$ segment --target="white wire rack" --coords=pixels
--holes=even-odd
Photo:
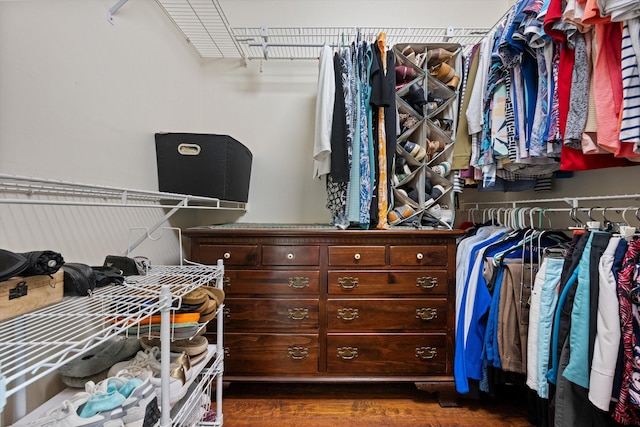
[[[61,303],[40,309],[0,323],[0,413],[7,398],[47,375],[84,352],[92,349],[113,335],[127,333],[131,328],[157,312],[168,312],[171,306],[179,307],[183,296],[200,286],[216,281],[221,283],[224,270],[221,262],[216,266],[195,265],[173,266],[153,266],[146,276],[129,276],[123,286],[110,286],[98,289],[89,297],[65,297]]]
[[[247,59],[317,59],[321,47],[326,44],[334,47],[350,43],[358,37],[371,43],[375,41],[380,33],[385,32],[385,45],[390,46],[400,43],[456,43],[464,46],[477,43],[488,33],[489,29],[483,28],[471,28],[435,27],[430,28],[370,27],[256,27],[252,28],[232,28],[232,34],[243,50],[243,56]]]
[[[388,47],[398,43],[458,43],[464,46],[478,43],[488,32],[489,28],[472,28],[434,27],[430,28],[332,27],[235,27],[230,24],[218,0],[155,0],[201,58],[242,58],[246,60],[259,59],[317,59],[320,47],[324,44],[339,45],[343,40],[350,44],[358,33],[372,41],[381,32],[386,32]],[[122,0],[113,8],[114,14],[121,5]]]

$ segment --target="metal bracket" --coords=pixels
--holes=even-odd
[[[113,23],[113,18],[114,14],[129,0],[119,0],[116,4],[109,9],[108,14],[108,20],[112,25]]]

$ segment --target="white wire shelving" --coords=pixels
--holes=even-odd
[[[146,275],[127,277],[124,285],[98,288],[88,297],[65,297],[62,302],[10,319],[0,322],[0,413],[3,408],[7,398],[56,370],[65,363],[92,349],[114,335],[138,333],[136,325],[144,324],[144,320],[157,313],[161,313],[162,360],[168,362],[162,370],[168,372],[169,346],[164,344],[170,342],[170,310],[180,307],[182,297],[200,286],[215,283],[221,286],[224,269],[221,261],[216,265],[152,266]],[[161,426],[170,425],[170,411],[162,411]],[[169,407],[169,392],[162,395],[165,409]],[[223,328],[220,317],[217,328]],[[221,341],[216,348],[221,348]]]

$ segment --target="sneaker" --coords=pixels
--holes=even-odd
[[[156,391],[149,378],[143,379],[135,377],[132,373],[125,371],[121,371],[116,376],[108,378],[97,384],[87,383],[86,387],[86,391],[96,396],[103,394],[117,393],[121,395],[124,399],[120,406],[124,414],[122,418],[125,427],[152,427],[156,425],[160,417],[160,412],[158,407]]]
[[[160,355],[161,357],[161,351],[159,347],[155,346],[139,352],[133,360],[116,364],[109,370],[109,376],[115,376],[119,372],[123,370],[129,371],[133,367],[141,367],[147,369],[151,372],[151,376],[160,376],[161,366]],[[180,366],[184,368],[186,379],[189,380],[191,372],[191,365],[189,357],[185,352],[171,355],[170,370],[174,370]]]
[[[427,209],[426,208],[426,213],[431,216],[439,220],[442,216],[442,210],[440,205],[439,204],[435,204]]]
[[[124,413],[121,409],[117,408],[111,411],[99,413],[89,417],[82,417],[80,413],[83,407],[93,395],[85,392],[79,392],[69,399],[62,402],[59,406],[48,411],[40,418],[30,423],[29,426],[40,427],[80,427],[84,426],[91,427],[97,426],[108,427],[124,427],[123,417]]]

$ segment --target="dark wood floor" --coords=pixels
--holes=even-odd
[[[370,426],[401,427],[532,427],[526,417],[526,399],[521,391],[515,389],[512,394],[507,390],[504,396],[479,400],[459,399],[459,407],[440,407],[436,395],[418,390],[412,383],[374,384],[259,384],[231,383],[223,394],[224,427],[372,427]]]

